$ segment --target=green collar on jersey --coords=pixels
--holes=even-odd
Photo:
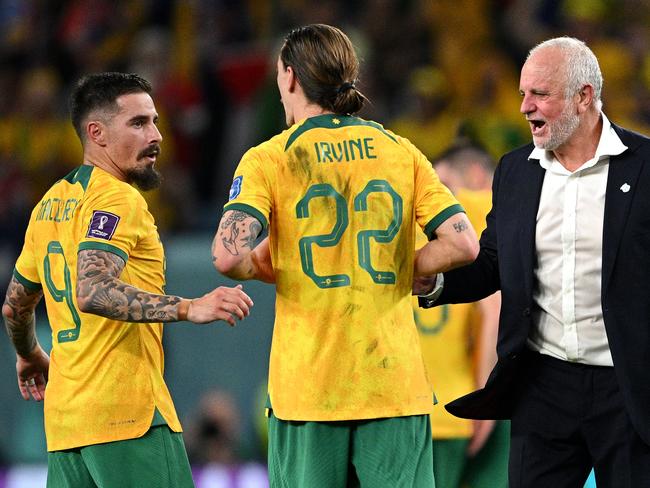
[[[94,166],[86,165],[81,165],[68,174],[63,179],[67,181],[71,184],[80,183],[84,191],[86,190],[90,179],[91,174],[93,170]]]
[[[306,119],[290,136],[285,146],[285,151],[287,151],[294,141],[302,134],[309,130],[318,128],[331,129],[337,129],[342,127],[355,126],[365,126],[372,127],[378,130],[395,142],[398,143],[394,136],[390,134],[379,124],[375,122],[362,119],[354,116],[346,115],[324,114]]]

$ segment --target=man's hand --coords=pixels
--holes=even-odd
[[[435,286],[436,282],[437,274],[432,274],[434,275],[414,277],[413,281],[412,294],[415,295],[425,295],[431,292]]]
[[[18,385],[19,389],[24,400],[29,400],[31,396],[35,401],[39,402],[44,399],[46,385],[48,377],[50,359],[47,353],[38,344],[27,357],[17,356],[16,366]]]
[[[232,288],[230,287],[219,287],[199,298],[192,300],[187,311],[187,320],[196,323],[208,323],[217,320],[223,320],[227,322],[232,326],[236,324],[235,318],[241,320],[249,315],[250,307],[253,307],[253,302],[249,296],[242,291],[242,285],[238,285]]]
[[[483,448],[495,426],[495,420],[474,420],[473,425],[474,431],[469,443],[467,450],[467,453],[470,458],[476,456],[481,449]]]

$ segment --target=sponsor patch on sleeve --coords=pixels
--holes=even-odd
[[[92,216],[86,237],[110,240],[112,237],[120,220],[120,217],[109,212],[104,211],[94,210]]]
[[[242,187],[243,176],[237,176],[233,181],[232,185],[229,192],[229,201],[234,199],[240,194]]]

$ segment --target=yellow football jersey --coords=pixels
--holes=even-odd
[[[97,167],[81,166],[52,186],[32,212],[22,252],[16,264],[15,277],[28,288],[43,288],[48,317],[52,331],[52,348],[48,383],[46,388],[44,412],[48,450],[52,451],[138,437],[148,431],[157,407],[172,430],[182,431],[163,375],[162,323],[147,324],[123,322],[80,312],[76,302],[77,251],[93,249],[108,251],[121,257],[127,263],[119,279],[151,293],[164,293],[164,252],[152,217],[143,198],[136,189]]]
[[[429,162],[410,142],[384,129],[381,125],[352,116],[321,115],[304,120],[270,140],[248,151],[238,166],[225,210],[242,210],[269,227],[271,255],[277,283],[276,316],[270,361],[269,392],[273,412],[279,419],[322,421],[378,418],[430,413],[434,399],[425,372],[411,306],[416,221],[429,235],[450,216],[464,210],[439,181]]]
[[[476,353],[473,341],[480,323],[480,316],[474,304],[459,304],[443,305],[429,309],[418,308],[417,298],[413,298],[413,309],[422,347],[422,352],[430,381],[434,387],[440,404],[430,414],[433,439],[463,438],[471,436],[473,431],[472,421],[453,416],[444,409],[443,405],[476,389],[474,357]],[[491,207],[491,191],[459,190],[456,196],[466,211],[468,218],[479,236],[486,226],[485,218]],[[420,232],[417,239],[416,248],[422,247],[428,239]]]

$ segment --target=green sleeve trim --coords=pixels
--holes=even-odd
[[[126,263],[128,260],[128,255],[122,250],[115,246],[105,243],[96,242],[92,241],[87,241],[79,244],[78,251],[89,250],[100,250],[109,252],[118,256],[123,259]]]
[[[242,211],[252,216],[258,220],[262,225],[263,229],[266,229],[268,226],[268,222],[266,218],[260,211],[253,207],[247,204],[241,203],[233,203],[231,204],[226,204],[223,211],[224,213],[229,210],[237,210]]]
[[[323,114],[307,119],[299,128],[294,131],[288,139],[285,145],[285,152],[289,148],[298,137],[309,130],[317,128],[331,129],[335,129],[348,126],[368,126],[376,129],[392,140],[397,143],[397,139],[390,134],[379,124],[375,122],[365,120],[355,116],[345,115]]]
[[[24,287],[32,291],[37,291],[42,289],[42,284],[29,280],[23,276],[14,268],[13,275],[17,281],[21,283]]]
[[[446,220],[453,215],[460,213],[465,213],[465,211],[460,204],[454,204],[441,212],[425,225],[424,231],[428,238],[432,240],[435,230]]]

